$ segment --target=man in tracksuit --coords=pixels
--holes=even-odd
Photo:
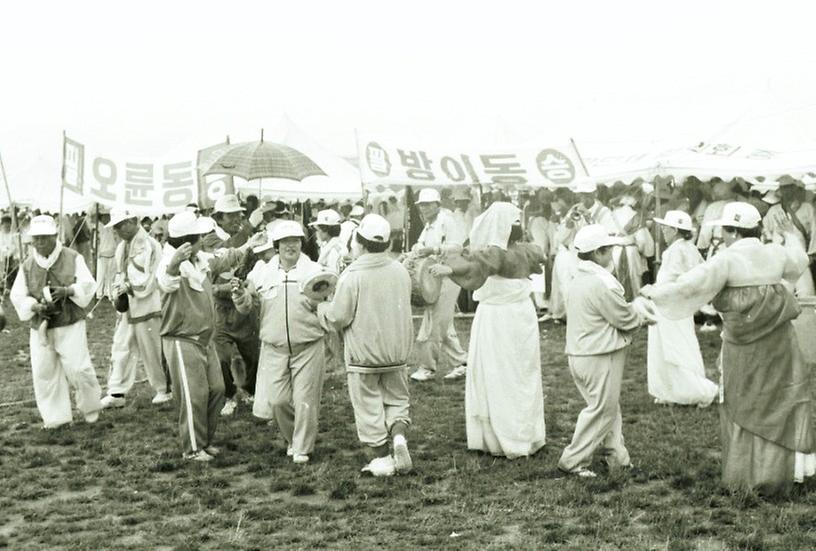
[[[123,407],[126,401],[125,396],[135,383],[138,360],[141,358],[151,386],[155,392],[152,403],[160,405],[173,399],[168,392],[168,383],[162,360],[160,331],[161,327],[161,294],[156,282],[156,273],[162,254],[160,244],[142,228],[136,216],[123,210],[114,209],[105,228],[114,230],[121,240],[114,253],[112,298],[114,302],[121,293],[128,296],[128,310],[118,315],[111,350],[111,365],[108,381],[108,395],[101,400],[104,407]]]
[[[157,271],[157,282],[163,293],[161,334],[163,351],[170,369],[174,395],[179,405],[179,432],[185,458],[197,461],[209,461],[220,451],[212,444],[218,421],[218,415],[224,403],[224,383],[213,339],[215,331],[215,310],[209,273],[221,273],[242,261],[244,250],[259,243],[251,239],[242,249],[228,249],[219,257],[201,251],[201,236],[213,231],[212,220],[197,217],[194,212],[184,211],[173,216],[168,224],[169,239]]]
[[[264,419],[274,419],[287,445],[287,453],[297,465],[307,463],[314,448],[317,436],[323,377],[325,368],[324,329],[321,325],[313,308],[301,290],[301,286],[310,275],[320,271],[320,267],[301,252],[305,235],[302,227],[298,222],[286,220],[275,226],[269,235],[278,254],[247,278],[247,288],[235,287],[233,299],[239,312],[244,313],[260,307],[260,336],[261,344],[253,414]]]
[[[343,332],[348,385],[359,439],[372,450],[373,460],[362,469],[376,476],[390,476],[397,472],[409,472],[412,467],[405,434],[410,421],[407,364],[413,341],[413,329],[411,315],[411,281],[407,270],[387,253],[390,241],[390,226],[382,216],[371,214],[363,218],[352,239],[352,253],[355,258],[340,278],[332,302],[317,305],[320,318],[326,323]],[[389,452],[389,436],[393,444],[393,457]]]
[[[603,450],[610,467],[631,467],[629,454],[624,444],[620,403],[620,395],[626,351],[632,340],[631,332],[640,326],[643,320],[630,303],[625,300],[623,287],[611,273],[613,246],[620,244],[620,240],[609,235],[608,230],[599,224],[590,224],[577,231],[573,245],[578,252],[579,261],[575,276],[570,284],[566,299],[567,324],[566,335],[566,351],[573,380],[587,405],[579,414],[571,443],[563,451],[557,466],[563,471],[582,477],[596,477],[595,473],[589,469],[593,454],[599,447]]]

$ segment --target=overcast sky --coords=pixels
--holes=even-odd
[[[0,49],[3,53],[0,101],[0,149],[13,187],[24,187],[53,172],[57,183],[62,131],[97,148],[137,156],[160,156],[182,146],[205,146],[230,134],[234,142],[256,138],[261,127],[271,127],[284,112],[333,152],[346,156],[355,154],[354,128],[371,129],[435,142],[530,141],[541,135],[606,140],[707,139],[727,126],[816,105],[816,40],[813,2],[618,1],[578,2],[446,2],[438,1],[214,2],[95,2],[76,0],[68,2],[13,2],[4,4],[0,28]],[[798,128],[791,141],[815,137],[816,131]],[[785,131],[767,139],[784,140]]]

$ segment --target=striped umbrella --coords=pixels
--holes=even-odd
[[[285,145],[267,142],[263,141],[263,132],[260,141],[248,142],[236,144],[226,144],[212,153],[206,161],[207,166],[204,175],[225,174],[239,177],[245,180],[253,180],[263,178],[282,178],[300,181],[309,176],[325,176],[324,171],[308,157],[294,148]]]

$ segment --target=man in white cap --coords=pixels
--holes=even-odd
[[[260,244],[260,240],[253,237],[241,248],[225,250],[219,257],[203,251],[201,237],[213,231],[213,221],[198,217],[193,211],[183,211],[173,216],[168,224],[169,239],[164,249],[157,272],[157,282],[162,292],[162,316],[161,331],[163,351],[170,371],[174,395],[179,406],[179,435],[185,459],[197,461],[209,461],[220,451],[213,443],[219,413],[224,404],[224,382],[213,338],[215,334],[215,310],[210,274],[223,272],[238,264],[247,249]]]
[[[361,222],[355,234],[352,254],[355,259],[340,278],[332,302],[319,304],[318,313],[323,321],[344,333],[345,359],[349,392],[354,410],[356,428],[360,441],[370,448],[372,459],[362,470],[376,476],[389,476],[397,472],[409,472],[412,467],[405,434],[410,422],[410,405],[407,375],[407,363],[413,340],[413,328],[411,318],[411,281],[407,270],[387,253],[390,240],[390,227],[384,217],[369,213]],[[389,438],[393,447],[393,457],[389,449]]]
[[[233,415],[238,405],[238,391],[232,369],[234,360],[243,362],[245,379],[242,384],[247,396],[254,396],[259,352],[258,323],[256,312],[245,315],[238,312],[232,300],[232,289],[231,280],[236,274],[236,266],[232,266],[227,271],[211,274],[216,314],[216,332],[215,341],[225,385],[225,403],[220,415]],[[236,195],[228,194],[221,197],[216,201],[212,217],[221,231],[228,235],[226,240],[216,239],[213,244],[215,252],[224,247],[235,247],[245,244],[249,234],[243,227],[243,210]]]
[[[467,186],[458,186],[453,189],[451,196],[455,206],[452,215],[455,222],[460,228],[460,232],[467,236],[469,235],[474,223],[475,218],[480,214],[480,209],[477,203],[473,198]]]
[[[619,401],[626,350],[632,340],[631,332],[641,325],[642,319],[630,303],[625,300],[623,287],[611,273],[613,247],[620,244],[620,238],[611,236],[605,227],[599,224],[590,224],[580,229],[575,236],[574,244],[579,260],[574,280],[570,284],[566,299],[567,318],[566,345],[570,371],[576,385],[587,405],[579,414],[571,444],[564,449],[558,464],[560,470],[583,477],[595,477],[595,473],[589,469],[594,451],[600,447],[606,452],[608,464],[612,467],[628,467],[631,461],[622,436],[622,420]]]
[[[318,242],[320,247],[318,262],[323,268],[334,273],[339,274],[341,270],[343,258],[348,254],[347,244],[342,241],[340,236],[342,227],[341,223],[342,221],[340,214],[332,209],[326,209],[318,212],[317,219],[308,225],[315,229]]]
[[[94,296],[96,284],[82,256],[78,253],[61,245],[57,238],[58,229],[52,217],[44,215],[32,218],[29,230],[33,246],[32,254],[25,260],[17,275],[11,291],[11,300],[21,321],[31,321],[30,350],[35,398],[45,428],[54,428],[72,422],[70,388],[75,389],[77,406],[89,424],[96,421],[102,408],[100,387],[93,368],[87,342],[85,319],[85,309]]]
[[[233,297],[238,311],[244,313],[256,308],[260,310],[260,334],[261,346],[253,414],[264,419],[274,419],[287,445],[286,453],[296,465],[308,463],[317,439],[321,393],[325,368],[324,329],[313,306],[302,292],[301,285],[312,274],[320,271],[319,266],[302,253],[304,234],[302,226],[296,221],[284,221],[275,227],[271,237],[278,254],[248,278],[246,289],[236,285]]]
[[[433,379],[440,365],[449,367],[451,371],[445,376],[446,380],[465,377],[467,355],[460,343],[454,325],[454,313],[460,287],[446,277],[442,282],[439,298],[435,304],[425,306],[421,325],[417,338],[417,347],[419,367],[411,376],[412,381],[425,381]],[[421,190],[416,202],[424,222],[425,226],[412,250],[416,254],[421,257],[460,251],[467,236],[463,233],[463,229],[456,224],[449,210],[441,208],[441,198],[437,189],[427,188]]]
[[[349,247],[350,245],[353,232],[359,225],[362,218],[365,214],[365,209],[362,205],[356,204],[349,208],[347,217],[346,215],[346,220],[341,223],[340,239],[342,243]]]
[[[99,205],[98,210],[99,216],[96,222],[98,239],[97,248],[97,267],[96,276],[97,284],[96,296],[98,300],[105,298],[111,299],[113,279],[116,273],[115,254],[119,240],[114,230],[108,224],[110,220],[110,210]]]
[[[576,185],[575,183],[574,189],[583,210],[590,224],[600,224],[610,233],[616,232],[618,229],[611,210],[597,199],[597,185],[595,181],[588,178],[580,179]]]
[[[227,247],[237,247],[243,245],[252,233],[244,225],[244,216],[245,210],[241,205],[237,196],[233,194],[227,194],[218,198],[215,202],[212,213],[212,217],[221,229],[231,237],[223,245]]]
[[[163,250],[158,242],[147,234],[136,215],[121,209],[113,209],[106,227],[113,230],[121,240],[115,251],[114,275],[111,298],[120,313],[115,327],[111,352],[111,365],[108,381],[108,393],[102,401],[104,407],[123,407],[126,401],[125,397],[135,383],[138,360],[141,359],[149,382],[155,393],[152,402],[157,405],[172,400],[168,387],[168,382],[162,360],[160,331],[161,327],[161,295],[155,278]]]

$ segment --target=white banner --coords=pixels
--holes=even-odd
[[[181,210],[188,204],[197,201],[196,165],[194,153],[190,159],[158,160],[136,159],[111,155],[88,147],[66,137],[64,143],[63,167],[62,171],[65,190],[79,194],[88,200],[112,207],[123,208],[136,213],[169,213]]]
[[[549,187],[563,187],[571,185],[576,178],[584,175],[578,156],[568,142],[548,144],[535,148],[513,149],[494,147],[453,149],[419,147],[358,134],[358,152],[362,179],[365,184],[435,186],[471,184]]]

